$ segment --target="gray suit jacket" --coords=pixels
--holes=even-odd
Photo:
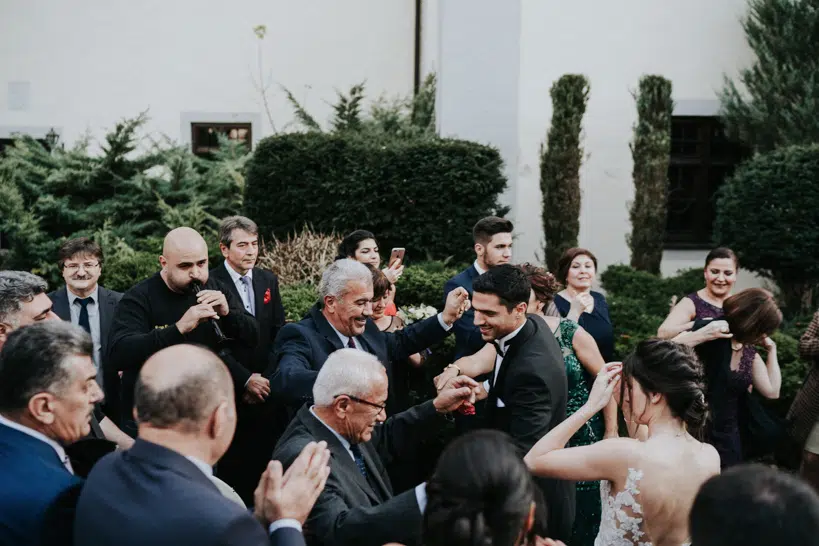
[[[422,516],[414,488],[395,497],[385,466],[400,453],[408,451],[410,445],[429,433],[429,424],[435,421],[437,416],[431,400],[390,417],[384,424],[375,427],[371,441],[360,445],[370,481],[364,478],[350,454],[332,432],[310,412],[308,404],[300,409],[277,445],[273,458],[280,461],[286,469],[290,466],[305,446],[312,441],[326,441],[331,454],[330,464],[331,470],[324,490],[319,497],[304,527],[304,534],[309,545],[336,546],[381,546],[386,543],[395,542],[410,546],[419,543],[421,530]]]
[[[98,293],[99,300],[97,304],[99,308],[100,326],[100,340],[101,346],[100,357],[103,361],[107,353],[109,333],[116,307],[123,295],[119,292],[109,290],[100,285]],[[119,420],[120,380],[115,367],[106,367],[103,362],[99,362],[99,373],[104,374],[101,378],[105,393],[105,400],[104,409],[107,416],[117,424]],[[48,295],[53,304],[53,312],[63,320],[70,321],[71,316],[66,285]]]

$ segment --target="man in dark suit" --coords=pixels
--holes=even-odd
[[[306,402],[311,404],[313,385],[319,372],[330,354],[342,348],[355,348],[374,355],[384,364],[392,384],[400,366],[405,366],[410,355],[419,352],[440,341],[447,335],[452,325],[469,306],[466,291],[462,288],[455,289],[449,295],[442,313],[392,333],[381,332],[371,320],[373,291],[371,271],[364,265],[352,259],[340,259],[330,265],[324,273],[319,288],[320,301],[301,322],[286,325],[279,333],[274,348],[277,366],[270,366],[264,374],[271,377],[271,389],[274,395],[286,401],[293,411]],[[393,414],[400,396],[391,390],[387,403],[387,414]]]
[[[241,302],[219,280],[209,278],[207,243],[199,233],[188,227],[181,227],[168,232],[163,243],[163,254],[158,258],[163,270],[134,286],[125,293],[117,307],[111,329],[109,353],[104,359],[106,364],[122,372],[122,429],[131,436],[136,436],[136,425],[133,418],[133,391],[140,368],[150,356],[162,349],[176,344],[191,343],[207,346],[218,353],[228,367],[238,397],[242,397],[257,384],[250,371],[235,358],[235,352],[254,349],[258,339],[258,326],[253,316],[245,311]]]
[[[506,263],[493,268],[476,279],[473,285],[473,306],[476,324],[484,341],[494,343],[497,351],[494,373],[482,386],[488,393],[485,409],[485,426],[509,433],[523,457],[549,431],[565,419],[568,394],[564,360],[556,338],[542,318],[526,314],[531,289],[530,282],[520,268]],[[573,482],[538,478],[537,482],[544,496],[548,515],[548,537],[568,542],[571,537],[575,506],[575,487]]]
[[[96,371],[92,358],[93,348],[90,336],[80,327],[57,320],[47,320],[19,328],[8,335],[0,353],[0,490],[0,544],[20,546],[43,544],[47,531],[54,529],[55,522],[47,520],[48,508],[62,496],[82,484],[76,475],[64,448],[90,434],[90,422],[95,404],[103,399],[103,393],[95,381]],[[43,290],[34,297],[36,305],[51,305]],[[5,320],[0,311],[0,321]]]
[[[290,471],[283,475],[280,463],[272,462],[260,481],[254,514],[221,494],[212,479],[212,466],[227,449],[235,428],[234,394],[227,368],[217,356],[205,348],[181,344],[157,352],[142,366],[136,386],[135,410],[139,420],[139,437],[132,449],[107,455],[94,467],[79,497],[74,528],[74,543],[78,546],[174,546],[180,544],[194,544],[198,546],[249,545],[304,546],[301,527],[323,487],[329,472],[327,446],[314,443],[305,447]]]
[[[317,546],[379,546],[393,542],[409,546],[419,543],[422,517],[426,504],[425,484],[395,496],[384,465],[408,452],[421,437],[429,435],[438,415],[448,413],[473,400],[479,384],[464,376],[456,378],[432,400],[387,418],[385,410],[388,393],[388,379],[385,369],[375,356],[352,349],[341,349],[331,354],[319,372],[313,386],[314,406],[303,406],[277,445],[274,456],[287,467],[310,442],[325,441],[331,453],[330,463],[331,471],[324,490],[319,497],[305,525],[305,535],[309,544]]]
[[[496,265],[510,263],[512,252],[512,240],[513,224],[508,220],[491,216],[479,220],[473,228],[474,249],[476,256],[475,262],[469,267],[448,281],[444,288],[444,300],[454,288],[463,287],[472,297],[474,280],[480,275]],[[480,333],[474,323],[474,313],[469,309],[453,326],[456,338],[455,359],[473,354],[482,348],[485,343],[481,338]]]
[[[103,253],[101,247],[89,238],[68,239],[58,250],[58,262],[65,282],[64,286],[48,294],[53,304],[53,311],[61,319],[83,327],[91,335],[94,346],[94,361],[98,371],[97,380],[105,393],[104,412],[116,424],[119,420],[120,379],[115,368],[103,366],[102,356],[106,354],[108,347],[108,336],[116,307],[122,297],[122,293],[106,289],[98,284],[103,264]],[[102,375],[107,372],[107,378]]]
[[[278,279],[272,272],[255,267],[258,256],[258,227],[251,219],[240,216],[231,216],[223,220],[220,226],[220,249],[226,261],[210,271],[210,276],[220,281],[243,304],[246,311],[255,317],[259,327],[259,340],[255,347],[247,347],[235,351],[236,358],[251,372],[247,393],[237,404],[238,421],[236,433],[230,446],[217,467],[217,475],[235,488],[246,504],[252,505],[254,489],[268,462],[276,442],[287,424],[286,408],[276,400],[269,398],[269,381],[261,375],[267,367],[273,341],[285,322],[285,314],[280,295]]]

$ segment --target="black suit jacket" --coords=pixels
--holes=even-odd
[[[101,362],[97,363],[102,371],[102,381],[105,395],[104,412],[115,422],[119,422],[120,392],[120,379],[116,369],[112,367],[105,367],[104,362],[108,351],[109,333],[117,305],[123,296],[121,292],[111,291],[99,285],[97,305],[99,309],[101,351],[100,356]],[[48,295],[53,304],[53,311],[61,320],[71,322],[71,315],[66,285]]]
[[[490,390],[486,406],[486,421],[489,427],[504,431],[511,436],[522,457],[526,454],[538,440],[565,419],[568,391],[564,360],[556,338],[544,320],[536,315],[527,315],[527,321],[521,330],[509,343],[496,379]],[[575,485],[571,482],[539,478],[535,479],[544,495],[548,514],[548,537],[565,541],[570,540],[575,511]],[[498,407],[499,398],[504,406]]]
[[[319,371],[331,353],[342,348],[342,342],[316,304],[302,321],[288,324],[279,332],[274,346],[275,360],[264,374],[270,379],[272,395],[283,400],[295,411],[305,402],[312,403],[312,388]],[[368,320],[363,334],[357,337],[366,351],[376,356],[386,367],[390,384],[387,410],[388,414],[396,413],[396,409],[407,407],[407,393],[396,392],[394,385],[399,384],[395,379],[407,365],[409,356],[429,347],[445,338],[448,333],[440,324],[437,316],[407,326],[402,330],[391,332],[381,332],[373,322]]]
[[[253,373],[263,373],[268,366],[272,355],[271,351],[272,345],[279,331],[285,325],[285,312],[282,303],[277,276],[271,272],[260,268],[253,268],[253,285],[255,304],[255,317],[259,327],[259,339],[255,348],[238,348],[234,350],[235,357],[247,368]],[[210,270],[210,276],[219,280],[241,302],[241,297],[235,283],[226,269],[226,264],[224,263]]]
[[[475,353],[483,347],[485,343],[482,339],[479,328],[474,325],[474,312],[470,307],[462,316],[459,320],[454,323],[453,328],[456,338],[455,355],[455,359],[470,355]],[[446,282],[444,289],[444,302],[451,291],[458,287],[462,287],[466,289],[471,299],[473,292],[473,281],[480,275],[472,264],[465,270]]]
[[[223,496],[207,476],[189,460],[180,454],[157,444],[138,439],[130,450],[109,454],[95,466],[84,486],[78,501],[74,526],[74,545],[79,546],[176,546],[182,544],[202,546],[253,545],[304,546],[304,539],[296,529],[286,528],[278,530],[269,539],[265,530],[247,510]]]
[[[385,467],[402,452],[411,451],[413,446],[436,419],[436,413],[431,400],[389,418],[374,430],[371,441],[360,445],[371,483],[362,475],[352,457],[333,432],[314,416],[307,405],[302,407],[280,440],[273,455],[274,459],[281,461],[285,468],[290,466],[307,443],[314,441],[326,441],[331,454],[330,465],[331,471],[325,486],[305,525],[304,533],[308,543],[317,546],[381,546],[386,543],[395,542],[409,546],[417,544],[420,538],[422,516],[414,488],[395,497]]]

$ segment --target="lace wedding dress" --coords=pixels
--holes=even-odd
[[[647,540],[646,534],[643,529],[642,508],[637,499],[639,494],[639,482],[643,476],[643,472],[629,467],[625,488],[614,496],[611,495],[611,482],[603,480],[600,485],[602,506],[600,528],[594,544],[598,546],[652,546],[651,542]],[[680,546],[690,546],[690,543],[685,543]]]

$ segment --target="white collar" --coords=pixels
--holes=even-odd
[[[240,280],[242,276],[232,268],[229,264],[227,260],[225,260],[224,263],[225,268],[229,274],[235,284],[241,282]],[[253,269],[251,268],[246,274],[245,276],[252,280],[253,278]]]
[[[59,443],[40,432],[19,423],[12,421],[0,414],[0,424],[4,425],[8,427],[28,435],[49,445],[54,449],[63,465],[73,474],[73,470],[70,466],[70,462],[66,465],[68,458],[64,449]]]
[[[209,478],[213,477],[213,468],[209,465],[203,461],[195,457],[191,456],[185,456],[188,460],[194,464],[201,471]]]
[[[508,344],[522,329],[526,324],[526,320],[524,320],[523,324],[515,330],[509,334],[497,341],[501,351],[505,353]]]
[[[66,284],[66,289],[68,297],[69,305],[72,306],[76,300],[81,299],[81,298],[72,292],[70,288]],[[98,303],[99,284],[97,284],[92,292],[88,297],[92,298],[94,303]]]
[[[338,331],[328,320],[328,323],[337,335],[341,341],[343,348],[347,348],[348,342],[350,337],[346,336]],[[359,347],[358,342],[354,336],[354,342],[357,348]]]
[[[328,425],[315,413],[314,408],[316,406],[311,406],[309,410],[311,414],[337,438],[346,450],[350,451],[351,443],[334,429]]]
[[[478,265],[478,260],[475,260],[474,264],[473,262],[473,267],[475,268],[479,275],[486,273],[486,270],[485,270]]]

